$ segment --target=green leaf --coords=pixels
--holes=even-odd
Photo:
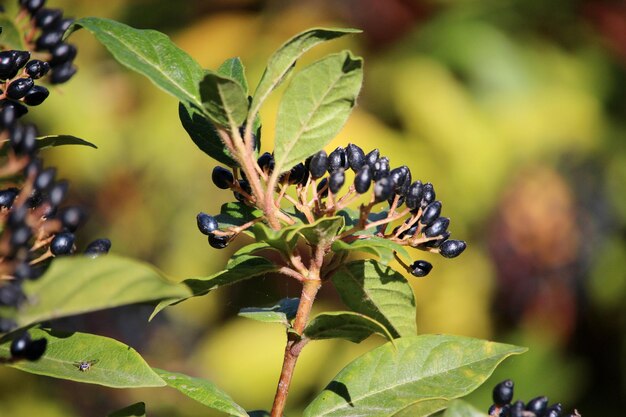
[[[97,149],[96,145],[90,142],[80,138],[74,136],[68,135],[50,135],[46,136],[39,137],[37,142],[39,149],[44,149],[50,147],[54,147],[68,145],[79,145],[91,147]]]
[[[221,206],[220,213],[215,217],[222,229],[234,226],[240,226],[263,215],[261,211],[255,208],[251,207],[239,202],[229,202],[231,203],[226,203]]]
[[[369,253],[374,255],[380,257],[380,261],[383,265],[387,265],[393,258],[394,252],[397,252],[407,263],[411,263],[412,259],[405,247],[397,243],[378,236],[368,236],[367,238],[355,240],[349,243],[339,240],[333,242],[332,250],[336,252],[341,250],[350,251],[359,251]]]
[[[108,415],[108,417],[146,417],[146,408],[144,402],[139,402],[114,412]]]
[[[189,296],[190,292],[187,287],[167,281],[161,273],[147,264],[110,254],[95,259],[78,256],[55,259],[47,272],[38,280],[25,282],[23,287],[28,301],[22,306],[17,318],[18,325],[24,326],[43,321],[137,303]]]
[[[251,103],[249,117],[256,117],[260,108],[272,91],[284,80],[286,76],[294,67],[297,59],[310,49],[318,44],[349,34],[362,32],[356,29],[336,28],[312,28],[293,37],[284,44],[270,57],[266,68],[256,89]]]
[[[361,314],[352,312],[343,311],[341,312],[333,312],[320,314],[310,321],[303,333],[311,339],[319,339],[342,338],[355,343],[359,343],[375,333],[380,335],[391,341],[393,338],[384,325],[371,318]]]
[[[46,350],[42,358],[35,362],[24,361],[17,362],[9,366],[31,373],[79,382],[96,384],[116,388],[160,387],[167,384],[150,368],[144,360],[133,348],[113,339],[96,335],[76,332],[68,333],[39,329],[30,329],[29,333],[33,339],[44,338],[48,341]],[[0,344],[0,356],[5,357],[10,357],[11,338],[4,338]],[[88,362],[92,364],[88,370],[82,372],[78,367],[79,362]]]
[[[113,20],[93,17],[87,17],[76,20],[67,32],[66,36],[79,29],[84,28],[94,35],[98,41],[104,45],[118,62],[130,69],[142,74],[152,81],[155,85],[187,105],[192,105],[199,109],[203,109],[202,101],[200,97],[199,84],[204,77],[204,69],[186,53],[175,45],[165,34],[152,30],[139,30]]]
[[[251,255],[259,251],[266,250],[273,250],[273,248],[266,243],[262,242],[254,242],[244,246],[234,253],[228,261],[225,269],[229,269],[232,268],[238,264],[243,260],[247,259]]]
[[[217,73],[221,75],[232,79],[238,82],[242,86],[243,90],[246,95],[248,94],[248,83],[245,74],[245,69],[243,64],[239,57],[234,57],[228,59],[222,63],[220,67],[218,68]]]
[[[407,416],[417,417],[430,415],[445,407],[445,402],[468,394],[484,382],[492,373],[496,366],[509,356],[524,352],[526,348],[458,336],[442,335],[423,335],[403,338],[379,347],[358,358],[343,369],[324,390],[304,411],[304,417],[377,416]],[[413,413],[406,413],[409,408]]]
[[[234,402],[231,397],[221,390],[214,384],[208,380],[192,377],[182,374],[154,368],[154,371],[171,387],[176,389],[190,398],[208,407],[228,414],[234,416],[249,417],[244,409]]]
[[[245,121],[248,110],[248,103],[247,96],[242,86],[236,81],[230,78],[211,72],[207,72],[200,84],[200,92],[203,105],[207,115],[211,121],[232,131],[236,130]]]
[[[307,241],[311,245],[328,245],[337,235],[344,226],[344,218],[340,216],[336,216],[332,217],[324,217],[319,219],[313,223],[304,225],[299,228],[299,232]]]
[[[179,104],[179,117],[182,125],[196,146],[207,155],[228,166],[233,167],[237,167],[238,163],[234,160],[222,142],[213,124],[198,110],[181,102]]]
[[[411,287],[403,276],[392,269],[372,260],[360,260],[343,265],[332,277],[332,281],[343,302],[352,310],[372,318],[385,326],[394,338],[414,335],[417,333],[415,319],[416,312],[414,296]]]
[[[299,298],[283,298],[276,305],[269,307],[254,307],[244,308],[240,310],[238,315],[244,317],[263,322],[270,323],[278,323],[290,327],[290,321],[295,318],[299,304]]]
[[[276,126],[275,151],[275,170],[281,172],[291,167],[324,147],[342,128],[355,104],[363,79],[363,60],[352,56],[349,52],[345,51],[337,54],[330,55],[310,65],[295,75],[285,91],[278,110]]]
[[[446,410],[443,415],[443,417],[487,417],[486,413],[481,412],[474,407],[468,403],[462,400],[452,400],[449,404]]]
[[[177,298],[172,298],[162,301],[156,306],[149,319],[150,320],[166,307],[179,303],[189,298],[204,295],[217,288],[233,284],[238,282],[274,271],[278,269],[276,265],[267,259],[259,256],[243,255],[237,258],[237,261],[230,264],[228,269],[219,272],[209,277],[191,278],[185,280],[180,283],[188,288],[188,295]]]
[[[21,31],[17,27],[14,22],[14,20],[5,14],[0,14],[0,25],[1,29],[0,44],[3,48],[3,50],[8,50],[12,49],[19,50],[25,50],[27,49],[24,42]]]
[[[264,242],[281,252],[286,256],[289,256],[297,244],[298,238],[298,229],[303,225],[297,224],[286,227],[280,230],[274,230],[262,223],[257,223],[252,227],[252,231],[257,241]]]

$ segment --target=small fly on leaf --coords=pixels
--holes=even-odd
[[[78,370],[82,372],[86,372],[90,370],[92,366],[98,362],[98,360],[88,360],[90,361],[85,361],[75,362],[74,364],[78,369]]]

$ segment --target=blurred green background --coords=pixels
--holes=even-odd
[[[295,33],[313,26],[352,26],[365,32],[318,48],[305,57],[299,65],[346,47],[365,57],[365,84],[358,106],[344,130],[327,149],[353,142],[368,150],[378,146],[394,166],[408,164],[416,178],[434,183],[455,237],[468,240],[469,249],[455,261],[414,253],[434,263],[434,270],[426,279],[412,279],[417,301],[419,332],[466,335],[529,346],[529,353],[509,360],[469,400],[486,412],[492,386],[508,377],[516,382],[516,397],[525,400],[544,394],[585,416],[623,416],[626,397],[626,6],[622,1],[544,0],[369,0],[285,1],[49,0],[48,7],[62,7],[68,16],[111,17],[136,27],[161,29],[205,67],[214,69],[226,58],[239,55],[247,67],[249,83],[255,86],[272,51]],[[195,215],[200,211],[215,213],[232,195],[211,185],[210,174],[215,162],[196,149],[178,122],[176,101],[140,77],[122,68],[85,32],[77,32],[70,40],[79,46],[78,73],[70,83],[54,89],[46,103],[29,115],[43,134],[71,134],[94,142],[100,148],[64,147],[44,153],[48,165],[58,165],[61,176],[72,180],[71,199],[90,208],[91,220],[78,236],[82,243],[103,235],[112,239],[114,252],[150,261],[176,280],[216,272],[241,242],[223,251],[213,250],[196,228]],[[280,367],[284,338],[283,329],[236,317],[240,307],[266,305],[299,292],[296,283],[268,276],[180,304],[147,324],[150,306],[136,306],[64,320],[54,326],[112,336],[136,348],[154,366],[212,379],[247,409],[270,409]],[[0,416],[101,416],[136,401],[146,401],[150,416],[211,416],[200,406],[170,389],[120,391],[38,377],[2,367],[0,371]],[[306,347],[296,372],[287,415],[298,416],[306,403],[350,360],[383,342],[372,337],[359,345],[338,341],[315,342]],[[271,151],[275,113],[280,97],[275,95],[263,111],[263,151]],[[331,287],[323,289],[318,309],[342,308]]]

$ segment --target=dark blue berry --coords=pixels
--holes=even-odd
[[[25,94],[24,99],[24,103],[30,106],[36,106],[41,104],[47,99],[49,95],[49,91],[45,86],[35,85]]]
[[[30,58],[30,52],[28,51],[12,50],[11,53],[13,56],[15,60],[15,64],[18,69],[21,68],[26,65]]]
[[[355,189],[358,194],[362,194],[366,193],[369,189],[372,181],[372,170],[369,165],[363,165],[360,170],[356,173],[354,181],[354,185]]]
[[[439,236],[446,232],[448,227],[450,223],[450,219],[446,217],[440,217],[435,220],[427,227],[423,231],[424,235],[428,237],[434,237]]]
[[[10,352],[12,357],[19,358],[24,357],[29,346],[32,340],[29,334],[26,332],[13,339],[13,340],[10,346]]]
[[[48,194],[48,201],[53,207],[57,207],[64,199],[66,194],[69,187],[69,183],[65,180],[62,180],[55,183],[49,191]]]
[[[377,181],[384,177],[388,176],[390,172],[390,168],[389,159],[386,157],[380,157],[374,165],[374,169],[373,176],[374,181]],[[395,188],[395,184],[392,184],[392,187]]]
[[[64,32],[59,30],[54,29],[49,31],[44,31],[37,39],[35,43],[35,47],[36,51],[42,51],[49,50],[61,42],[63,37]],[[57,71],[55,70],[53,74]]]
[[[54,68],[51,75],[50,80],[50,84],[61,84],[66,82],[74,76],[77,70],[75,66],[72,65],[72,62],[67,62]]]
[[[330,173],[328,184],[329,184],[329,191],[335,194],[340,190],[343,185],[345,181],[345,172],[343,168],[340,168]]]
[[[345,149],[341,147],[338,147],[328,155],[328,172],[333,172],[340,168],[347,169],[348,167],[348,160],[346,154]]]
[[[19,69],[16,64],[14,54],[12,54],[12,51],[0,51],[0,79],[4,80],[12,78],[16,76]]]
[[[441,201],[435,201],[426,206],[423,212],[420,219],[420,223],[428,226],[432,224],[440,215],[442,207]]]
[[[244,179],[239,179],[238,182],[240,188],[250,196],[252,192],[251,187],[248,181]],[[242,194],[242,193],[235,191],[233,193],[235,198],[239,201],[243,203],[247,201],[247,197]]]
[[[75,237],[74,233],[64,232],[56,234],[50,244],[50,250],[53,255],[57,256],[66,255],[71,253],[74,245]]]
[[[213,231],[217,230],[219,226],[217,221],[214,217],[207,214],[201,211],[197,216],[197,226],[200,232],[206,235],[210,235]]]
[[[29,61],[26,65],[25,70],[28,75],[33,79],[38,79],[46,75],[50,69],[50,65],[48,62],[35,59],[36,60]]]
[[[503,406],[510,403],[512,401],[514,390],[514,384],[512,380],[506,380],[497,384],[494,388],[492,394],[492,398],[494,403],[499,406]]]
[[[228,246],[229,240],[227,236],[219,236],[211,234],[208,237],[208,241],[210,245],[214,248],[218,249],[222,249]]]
[[[38,360],[45,352],[47,344],[47,340],[43,338],[41,339],[32,340],[29,334],[26,332],[21,335],[12,341],[10,348],[11,356],[16,359],[25,359],[31,361]]]
[[[370,151],[365,157],[364,163],[370,166],[370,168],[374,169],[374,166],[376,162],[379,158],[380,153],[378,149],[373,149],[375,150]]]
[[[453,258],[459,256],[466,248],[466,242],[459,240],[447,240],[441,244],[440,249],[440,254],[447,258]]]
[[[289,183],[292,184],[302,184],[305,179],[307,178],[306,174],[306,170],[304,165],[303,163],[299,163],[290,170],[289,175]]]
[[[328,178],[326,177],[321,180],[318,184],[316,188],[317,193],[320,198],[325,198],[328,194]]]
[[[225,168],[220,166],[216,166],[212,172],[212,181],[218,188],[223,189],[229,189],[232,185],[234,181],[233,175],[231,171]]]
[[[44,30],[55,27],[60,21],[62,17],[62,11],[59,9],[54,9],[42,8],[35,13],[34,17],[36,26]]]
[[[262,171],[263,171],[267,174],[269,174],[273,171],[275,162],[273,156],[269,152],[265,152],[258,158],[257,162]]]
[[[6,208],[10,208],[12,205],[15,199],[19,193],[19,189],[12,187],[7,189],[3,190],[0,191],[0,207]]]
[[[427,275],[432,269],[432,264],[424,260],[419,260],[417,261],[416,261],[410,265],[410,270],[411,274],[417,277],[423,277]]]
[[[88,244],[84,252],[84,254],[94,258],[98,256],[107,254],[111,247],[111,241],[105,238],[101,238],[95,240]]]
[[[0,317],[0,333],[7,333],[11,331],[16,328],[18,327],[17,323],[13,320],[8,318]]]
[[[391,180],[387,177],[382,177],[375,183],[374,187],[374,191],[375,201],[378,202],[385,201],[392,195],[393,191],[394,185]]]
[[[25,296],[20,285],[14,282],[0,286],[0,306],[16,307],[20,304],[25,300]]]
[[[346,153],[348,161],[349,167],[355,172],[359,171],[365,163],[365,155],[363,150],[358,146],[354,144],[349,144],[346,148]]]
[[[73,232],[86,220],[86,215],[85,211],[81,208],[77,206],[73,206],[64,209],[60,212],[59,217],[63,225],[68,231]]]
[[[30,227],[26,225],[22,225],[13,229],[11,234],[10,241],[10,245],[14,248],[18,248],[26,246],[32,236],[32,231]]]
[[[538,416],[542,415],[545,411],[548,405],[548,398],[545,396],[540,396],[534,398],[529,401],[526,406],[526,410],[532,412]]]
[[[56,174],[56,168],[52,167],[45,169],[38,174],[34,182],[34,189],[42,191],[46,191],[53,186]]]
[[[6,93],[9,98],[16,100],[23,98],[34,85],[34,80],[31,78],[20,78],[13,81],[8,87]]]
[[[396,193],[400,194],[406,180],[409,170],[407,166],[401,166],[390,171],[389,176],[395,185],[394,190]]]
[[[315,179],[321,178],[326,173],[329,164],[328,157],[327,153],[323,150],[322,150],[312,156],[310,160],[309,166],[309,170],[312,178]]]
[[[433,185],[430,183],[425,183],[423,186],[423,192],[421,202],[421,207],[423,208],[427,206],[429,204],[435,201],[436,197],[436,194]]]
[[[27,107],[19,103],[10,101],[8,100],[4,100],[0,109],[0,128],[4,129],[13,127],[18,119],[28,112]]]
[[[46,0],[20,0],[20,4],[21,6],[26,8],[31,15],[35,14],[36,12],[44,6]]]
[[[73,60],[76,57],[77,51],[76,47],[74,45],[62,42],[54,46],[50,51],[52,56],[49,62],[50,66],[54,68],[60,65]]]

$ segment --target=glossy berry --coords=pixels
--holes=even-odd
[[[73,206],[64,209],[60,212],[59,217],[62,223],[63,227],[67,229],[68,231],[73,232],[86,220],[86,215],[85,211],[81,208],[77,206]]]
[[[312,156],[310,160],[309,166],[309,170],[312,178],[315,179],[321,178],[326,173],[329,164],[328,157],[327,153],[323,150],[322,150]]]
[[[542,415],[547,408],[548,404],[548,398],[545,396],[540,396],[532,399],[528,402],[526,406],[526,410],[531,412],[537,415],[537,416]]]
[[[65,19],[61,19],[61,21],[57,23],[55,29],[65,32],[71,25],[74,21],[74,19],[72,18],[63,18]]]
[[[384,177],[386,177],[389,175],[390,169],[389,159],[386,157],[380,157],[374,165],[373,180],[377,181]],[[392,187],[395,188],[395,184],[392,184]]]
[[[29,51],[12,50],[11,53],[14,58],[15,64],[18,69],[24,67],[29,60],[31,55]]]
[[[10,208],[12,205],[15,199],[19,193],[19,189],[12,187],[7,189],[3,190],[0,191],[0,207],[6,208]]]
[[[41,104],[47,99],[49,95],[49,91],[45,86],[35,85],[25,94],[24,99],[24,103],[30,106],[36,106]]]
[[[306,175],[306,171],[305,167],[303,163],[299,163],[290,170],[289,177],[289,183],[292,184],[300,184],[304,182],[307,177]]]
[[[365,163],[365,155],[363,150],[358,146],[354,144],[349,144],[346,148],[346,153],[348,161],[349,167],[355,172],[359,171]]]
[[[391,180],[387,177],[384,177],[377,180],[374,186],[374,191],[375,201],[378,202],[385,201],[392,195],[394,186]]]
[[[415,224],[408,229],[404,231],[399,234],[399,238],[409,237],[415,235],[416,232],[419,225]]]
[[[71,253],[74,245],[75,237],[74,233],[63,232],[55,235],[53,239],[50,244],[50,250],[53,255],[57,256],[66,255]]]
[[[403,187],[408,174],[409,170],[407,166],[401,166],[390,171],[389,176],[393,182],[395,186],[394,187],[394,191],[400,195]]]
[[[336,194],[340,190],[343,185],[345,181],[345,172],[343,168],[339,168],[330,174],[328,183],[330,192]]]
[[[453,258],[459,256],[466,248],[466,242],[459,240],[447,240],[441,244],[440,248],[440,254],[447,258]]]
[[[318,184],[316,188],[316,191],[319,197],[322,198],[326,197],[328,194],[328,178],[323,178]]]
[[[97,239],[88,244],[88,245],[84,251],[84,254],[94,258],[98,256],[107,254],[111,247],[111,240],[104,238],[100,238],[102,239]]]
[[[52,56],[49,62],[51,67],[56,67],[67,62],[72,61],[76,57],[77,51],[76,47],[74,45],[62,42],[54,46],[50,51]]]
[[[265,152],[258,158],[257,162],[262,171],[263,171],[267,174],[269,174],[273,171],[275,162],[273,156],[269,152]]]
[[[363,165],[360,170],[356,173],[354,181],[354,185],[355,189],[358,194],[362,194],[366,193],[369,189],[371,185],[372,179],[372,170],[369,165]]]
[[[432,224],[440,215],[442,207],[441,201],[435,201],[426,206],[423,212],[420,219],[420,223],[428,226]]]
[[[65,180],[61,180],[54,184],[51,188],[48,193],[48,201],[53,207],[57,207],[64,199],[66,194],[69,187],[69,183]]]
[[[28,75],[33,79],[38,79],[46,75],[50,69],[50,65],[48,62],[35,59],[36,60],[29,61],[26,65],[25,70]]]
[[[77,71],[76,67],[72,65],[72,62],[67,62],[63,64],[54,68],[51,75],[50,79],[50,83],[55,84],[61,84],[67,81],[73,77]]]
[[[10,346],[10,352],[12,357],[19,358],[24,357],[29,346],[32,340],[29,334],[26,332],[13,340]]]
[[[35,13],[44,6],[45,2],[45,0],[20,0],[20,5],[25,8],[27,9],[30,14],[34,14]]]
[[[550,406],[544,411],[543,416],[548,417],[560,417],[562,412],[562,405],[559,403]]]
[[[0,306],[16,307],[20,304],[25,300],[25,296],[22,290],[21,286],[14,282],[7,284],[3,284],[0,288]]]
[[[25,359],[31,361],[37,360],[44,354],[47,344],[47,340],[43,338],[41,339],[32,340],[29,334],[25,332],[17,338],[12,341],[10,348],[11,357],[18,359]]]
[[[428,248],[436,248],[440,247],[442,243],[448,240],[451,235],[450,231],[446,231],[441,234],[439,239],[434,240],[430,240],[422,244],[421,246]]]
[[[525,417],[523,416],[525,409],[525,404],[521,401],[518,400],[510,406],[509,411],[510,417]]]
[[[13,127],[18,119],[28,112],[27,107],[19,103],[6,100],[7,101],[0,101],[2,105],[0,109],[0,128],[4,129],[7,128]]]
[[[213,231],[217,230],[219,226],[217,221],[214,217],[207,214],[201,211],[197,216],[197,226],[200,232],[206,235],[210,235]]]
[[[37,39],[35,43],[35,49],[38,51],[42,51],[49,50],[61,42],[63,35],[64,31],[54,30],[55,29],[48,31],[44,31]]]
[[[439,236],[446,232],[448,227],[450,223],[450,219],[446,217],[439,217],[431,223],[431,225],[427,227],[423,230],[424,235],[428,237],[434,237]]]
[[[16,100],[23,98],[34,85],[34,80],[30,78],[20,78],[13,81],[8,87],[6,93],[9,98]]]
[[[347,169],[348,167],[348,161],[347,156],[345,151],[343,147],[338,147],[328,155],[328,161],[328,169],[327,167],[328,172],[333,172],[340,168]]]
[[[56,26],[60,21],[62,17],[62,11],[59,9],[53,9],[43,8],[38,10],[34,16],[36,26],[44,30],[52,28]]]
[[[223,189],[229,189],[232,185],[234,181],[233,175],[231,171],[225,168],[220,166],[216,166],[212,172],[212,181],[218,188]]]
[[[374,169],[374,166],[376,162],[379,158],[380,153],[378,149],[375,149],[366,154],[365,159],[365,164],[369,165],[371,167],[370,168]]]
[[[406,197],[406,202],[407,207],[413,210],[419,207],[423,194],[423,186],[420,180],[412,183],[407,192]]]
[[[430,183],[425,183],[423,186],[423,193],[421,203],[421,207],[423,208],[427,206],[429,204],[435,201],[436,197],[436,194],[433,185]]]
[[[219,236],[211,234],[208,237],[208,241],[210,245],[214,248],[218,249],[222,249],[228,246],[228,240],[229,240],[227,236]]]
[[[499,406],[503,406],[510,403],[513,398],[514,388],[514,384],[512,380],[505,380],[496,385],[493,390],[492,394],[492,398],[494,403]]]
[[[248,181],[244,179],[239,179],[238,182],[239,187],[246,193],[249,195],[252,193],[251,187]],[[233,194],[236,199],[240,202],[244,203],[247,201],[247,197],[243,194],[237,191],[233,191]]]
[[[2,51],[0,54],[0,79],[4,80],[12,78],[16,76],[18,71],[18,68],[16,64],[14,55],[9,51]]]
[[[411,274],[417,277],[423,277],[427,275],[432,269],[432,264],[426,261],[422,260],[418,260],[411,264],[409,268],[410,268],[410,270]]]
[[[56,174],[56,168],[50,167],[40,172],[37,176],[35,180],[33,185],[36,190],[45,191],[52,187]]]

